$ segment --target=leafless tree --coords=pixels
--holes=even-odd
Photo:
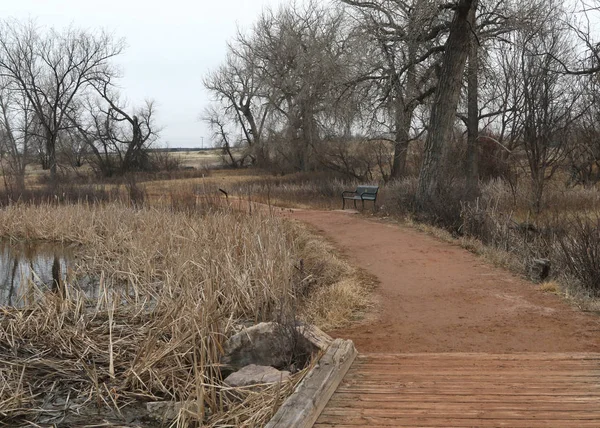
[[[435,100],[432,107],[423,163],[420,173],[417,195],[417,203],[421,208],[425,208],[433,202],[438,203],[437,199],[440,186],[444,179],[443,174],[439,174],[443,167],[444,149],[448,142],[453,128],[459,98],[462,86],[462,77],[469,50],[477,5],[477,0],[460,0],[454,6],[454,17],[450,27],[448,38],[445,47],[440,76],[436,91]]]
[[[592,186],[600,181],[600,84],[595,76],[586,76],[583,81],[585,87],[583,96],[585,100],[584,103],[589,106],[584,112],[573,128],[572,132],[571,145],[568,155],[568,166],[570,170],[569,184],[574,185],[580,184],[586,187]]]
[[[72,122],[77,124],[78,133],[86,143],[92,154],[92,163],[103,176],[123,175],[130,172],[150,169],[148,150],[150,146],[158,138],[159,130],[154,121],[155,110],[153,101],[146,101],[144,105],[129,112],[125,103],[120,101],[118,94],[105,82],[98,89],[99,97],[91,97],[86,101],[84,113],[80,113],[77,119],[73,118]]]
[[[123,41],[119,40],[115,41],[111,35],[106,33],[97,34],[72,28],[61,31],[39,28],[32,21],[24,24],[16,21],[5,21],[0,24],[0,76],[12,80],[27,99],[42,128],[42,135],[49,160],[51,176],[54,180],[57,172],[56,147],[60,133],[72,126],[68,118],[77,96],[87,89],[92,82],[108,80],[117,73],[109,61],[123,50]]]
[[[0,78],[0,150],[4,155],[4,160],[2,168],[6,188],[12,191],[21,192],[25,189],[25,172],[28,165],[36,137],[34,119],[35,115],[28,100],[21,91],[16,90],[11,81],[5,78]]]
[[[375,102],[372,106],[374,111],[380,108],[387,109],[394,146],[394,153],[391,174],[392,179],[400,177],[405,173],[406,156],[412,136],[410,131],[414,123],[413,116],[415,109],[434,93],[440,56],[444,48],[443,37],[448,27],[447,14],[431,2],[422,0],[394,1],[380,1],[342,0],[358,12],[357,18],[366,38],[370,39],[375,47],[376,53],[370,67],[365,67],[362,75],[358,75],[358,82],[369,81],[377,88]]]
[[[229,51],[225,63],[205,77],[204,86],[213,94],[215,105],[207,109],[203,115],[203,119],[215,133],[218,141],[223,144],[223,148],[227,153],[232,165],[237,165],[238,161],[232,158],[230,138],[225,138],[224,130],[230,122],[240,127],[247,149],[243,155],[255,159],[254,147],[261,147],[264,125],[270,110],[269,105],[262,91],[260,75],[255,68],[252,56],[247,46],[240,43],[231,43],[229,47]]]
[[[573,76],[556,72],[556,58],[561,58],[562,63],[571,63],[573,48],[567,30],[559,19],[562,12],[562,4],[549,1],[545,10],[541,12],[537,24],[520,31],[517,37],[517,46],[520,56],[520,69],[519,77],[522,83],[522,103],[516,106],[520,113],[522,130],[522,147],[526,153],[532,188],[532,210],[538,214],[542,208],[542,197],[545,184],[562,163],[567,154],[569,136],[577,119],[582,115],[586,108],[582,103],[582,88],[580,82]]]
[[[471,36],[466,73],[465,115],[458,113],[466,128],[467,137],[466,158],[466,187],[465,198],[471,198],[476,195],[479,176],[480,126],[483,121],[489,122],[504,114],[508,113],[513,108],[505,104],[495,102],[497,95],[487,90],[480,92],[481,83],[494,85],[496,78],[494,74],[495,69],[491,67],[496,48],[503,52],[507,47],[505,36],[527,21],[532,5],[518,6],[509,0],[493,1],[481,0],[476,3],[474,22],[470,32]]]
[[[346,55],[351,53],[347,43],[347,35],[343,12],[339,9],[323,7],[314,1],[306,5],[291,4],[281,8],[277,13],[269,9],[263,13],[255,25],[251,35],[240,38],[240,44],[251,53],[254,68],[259,74],[264,90],[263,94],[269,103],[271,133],[283,131],[290,151],[283,153],[293,167],[299,170],[307,170],[310,165],[310,157],[323,135],[323,118],[339,98],[348,69]]]
[[[235,140],[235,136],[237,128],[231,125],[231,119],[227,117],[227,113],[231,113],[230,109],[219,110],[217,107],[212,106],[207,108],[201,118],[209,127],[212,133],[211,140],[216,143],[217,147],[221,147],[224,163],[235,168],[243,166],[247,158],[255,159],[256,153],[255,147],[249,139],[246,140],[248,146],[245,148],[241,141]],[[233,154],[236,146],[240,147],[242,151],[240,155]],[[242,132],[244,132],[244,125],[242,125]],[[250,133],[250,137],[254,133]],[[234,123],[239,123],[234,120]]]

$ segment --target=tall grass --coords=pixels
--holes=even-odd
[[[103,420],[116,424],[138,418],[144,413],[138,409],[146,401],[180,401],[191,403],[181,410],[177,425],[260,426],[268,419],[302,376],[301,371],[284,385],[259,392],[246,389],[232,390],[223,385],[219,362],[223,342],[242,324],[270,321],[292,322],[297,315],[327,323],[327,314],[336,303],[332,301],[315,303],[332,288],[339,294],[339,281],[349,281],[350,269],[332,255],[329,265],[318,265],[307,253],[318,254],[315,238],[287,220],[258,213],[251,215],[225,209],[205,213],[176,211],[169,209],[135,208],[117,203],[102,204],[40,205],[13,204],[0,211],[0,237],[15,240],[36,240],[62,242],[78,248],[78,260],[60,293],[47,293],[33,304],[21,309],[2,307],[0,317],[0,413],[4,422],[11,426],[28,425],[29,421],[48,424],[64,420],[70,427]],[[342,304],[348,314],[364,304],[364,291],[348,288],[346,302]],[[77,285],[91,276],[98,280],[97,298],[90,299]]]
[[[244,181],[230,186],[228,190],[234,195],[251,198],[262,203],[272,204],[283,207],[290,207],[330,209],[341,208],[341,195],[343,191],[355,188],[357,182],[339,174],[320,172],[312,173],[299,173],[278,177],[273,176]]]

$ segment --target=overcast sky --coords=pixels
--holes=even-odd
[[[127,44],[126,51],[117,59],[124,75],[121,84],[123,92],[131,103],[138,103],[147,98],[156,100],[159,124],[163,127],[162,140],[171,147],[200,147],[202,136],[206,147],[210,136],[206,127],[197,119],[210,99],[202,86],[202,78],[208,70],[216,67],[225,58],[226,42],[235,35],[237,26],[248,30],[265,6],[276,7],[287,0],[105,0],[98,1],[77,0],[0,0],[0,17],[11,17],[19,19],[35,19],[38,24],[57,27],[73,26],[93,29],[103,28],[115,34],[116,38],[125,37]]]

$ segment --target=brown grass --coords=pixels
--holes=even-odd
[[[544,292],[556,294],[561,294],[561,288],[560,284],[556,281],[548,281],[541,284],[540,283],[539,289]]]
[[[364,306],[364,290],[352,283],[353,272],[312,235],[289,221],[257,212],[250,216],[227,208],[202,214],[161,208],[134,208],[116,203],[102,205],[81,204],[58,206],[11,205],[0,211],[0,236],[10,239],[61,242],[79,248],[79,257],[66,285],[56,294],[33,288],[28,291],[37,297],[34,303],[22,309],[2,308],[0,319],[0,414],[10,426],[28,425],[28,421],[45,424],[63,421],[73,427],[104,420],[116,425],[139,417],[142,402],[157,400],[193,402],[198,404],[182,409],[177,426],[188,426],[200,423],[215,426],[262,426],[304,373],[298,372],[289,383],[260,391],[226,389],[222,382],[219,361],[223,341],[242,323],[268,321],[292,322],[297,314],[322,326],[342,325]],[[97,297],[92,298],[79,287],[90,275],[98,281]]]

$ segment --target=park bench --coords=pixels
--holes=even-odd
[[[373,201],[373,206],[374,210],[376,207],[375,205],[379,186],[363,185],[358,185],[354,191],[345,191],[342,193],[343,203],[343,209],[345,209],[345,200],[353,200],[355,209],[356,207],[356,202],[361,200],[362,204],[362,208],[364,208],[365,201]]]

